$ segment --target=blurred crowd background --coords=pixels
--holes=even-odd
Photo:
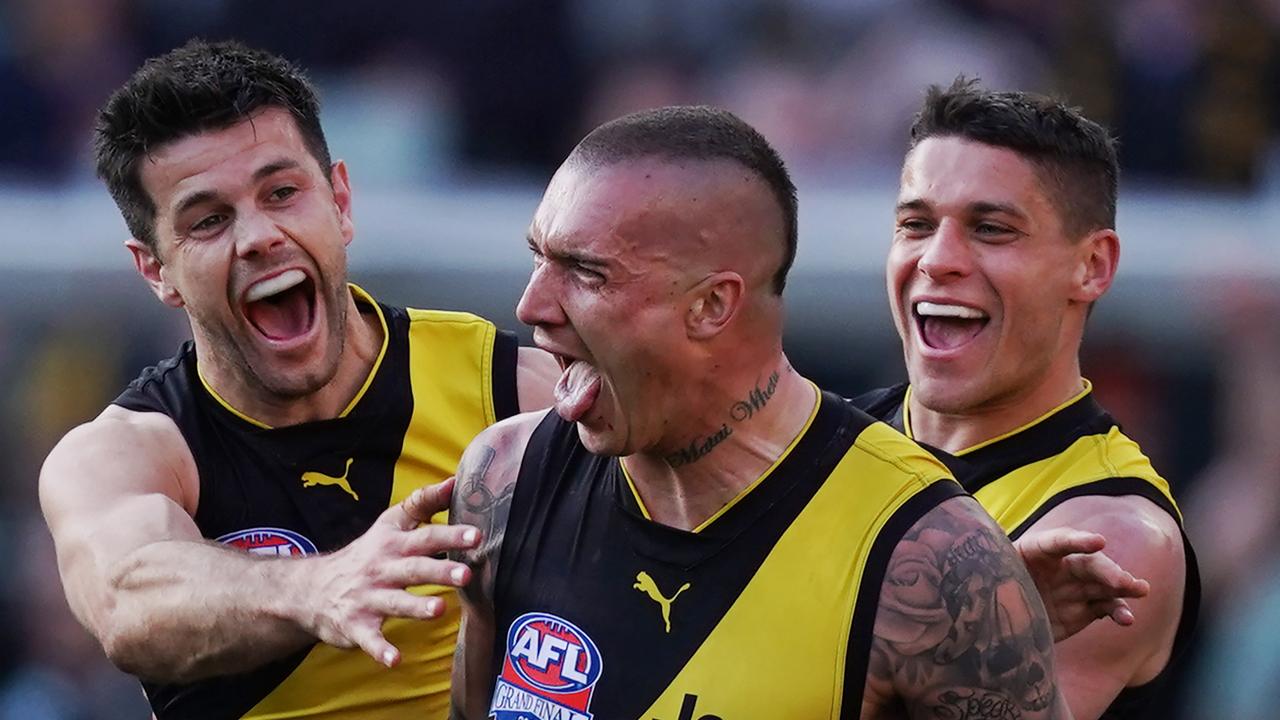
[[[94,416],[142,367],[170,354],[187,333],[181,313],[166,311],[148,295],[121,246],[125,227],[91,171],[90,140],[95,109],[142,61],[195,37],[234,38],[281,53],[307,67],[324,94],[323,120],[334,155],[348,160],[356,194],[357,241],[351,246],[353,277],[386,301],[478,311],[516,330],[512,309],[528,270],[523,234],[546,179],[580,136],[596,124],[634,109],[674,103],[711,103],[737,111],[777,145],[800,184],[801,251],[789,292],[791,359],[826,387],[850,394],[903,377],[880,277],[907,125],[926,85],[972,74],[989,86],[1057,93],[1112,129],[1121,141],[1120,231],[1124,250],[1117,286],[1098,308],[1085,347],[1085,369],[1102,399],[1175,487],[1200,556],[1206,600],[1198,642],[1165,697],[1164,718],[1280,718],[1280,508],[1280,378],[1280,2],[1269,0],[484,0],[408,3],[337,0],[0,0],[0,719],[146,718],[137,684],[113,670],[67,610],[34,491],[41,460],[65,430]]]

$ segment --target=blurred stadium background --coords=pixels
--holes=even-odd
[[[948,82],[959,72],[982,77],[988,86],[1057,92],[1112,128],[1121,140],[1123,175],[1119,224],[1124,251],[1118,284],[1094,314],[1084,364],[1101,397],[1176,488],[1201,556],[1207,600],[1198,644],[1167,695],[1165,718],[1280,718],[1280,557],[1269,551],[1280,537],[1280,445],[1269,437],[1280,421],[1280,3],[1273,0],[488,0],[412,3],[284,0],[0,0],[0,569],[0,719],[146,717],[138,686],[112,669],[67,611],[34,493],[40,461],[64,431],[96,414],[140,368],[168,355],[188,333],[182,315],[156,303],[130,268],[122,220],[90,170],[90,131],[96,107],[141,61],[194,37],[241,39],[301,62],[322,88],[330,147],[351,166],[358,232],[351,250],[352,276],[385,301],[477,311],[508,327],[529,266],[523,235],[549,174],[586,129],[627,111],[671,103],[712,103],[732,109],[760,129],[781,151],[801,185],[801,245],[791,285],[788,341],[795,364],[829,388],[851,393],[903,377],[881,280],[906,125],[927,84]]]

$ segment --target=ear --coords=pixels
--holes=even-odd
[[[167,279],[167,270],[151,247],[137,239],[131,238],[124,243],[131,253],[138,272],[142,276],[158,299],[167,305],[177,308],[183,307],[184,302],[179,292]]]
[[[343,160],[338,160],[331,166],[331,182],[335,204],[339,217],[340,225],[345,244],[349,244],[354,236],[354,226],[352,216],[352,196],[347,167]]]
[[[1080,242],[1077,268],[1073,279],[1072,300],[1084,303],[1092,303],[1105,294],[1113,282],[1118,265],[1120,250],[1118,234],[1112,229],[1094,230]]]
[[[716,336],[726,328],[742,307],[745,295],[745,282],[739,273],[723,271],[708,275],[688,292],[689,302],[685,317],[686,331],[691,339],[705,340]]]

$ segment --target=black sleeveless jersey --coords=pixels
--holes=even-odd
[[[1089,382],[1083,391],[1069,401],[1019,429],[954,454],[927,446],[954,474],[1014,540],[1057,505],[1074,497],[1136,495],[1146,498],[1171,515],[1182,527],[1182,517],[1168,486],[1133,440],[1124,435],[1118,424],[1093,398]],[[1125,688],[1102,715],[1100,720],[1134,720],[1147,717],[1146,710],[1166,682],[1173,662],[1187,647],[1198,616],[1200,589],[1198,567],[1191,544],[1183,531],[1186,568],[1183,608],[1169,663],[1157,677],[1142,685]],[[912,437],[906,383],[866,393],[851,402]]]
[[[581,446],[575,427],[550,412],[531,436],[516,485],[495,584],[494,692],[489,713],[498,720],[575,720],[635,718],[665,720],[775,718],[856,718],[860,712],[875,616],[887,563],[900,538],[918,519],[942,501],[963,494],[944,467],[908,439],[830,394],[823,394],[805,428],[775,465],[724,509],[690,533],[649,521],[619,459],[592,455]]]
[[[385,509],[420,487],[452,476],[465,445],[484,427],[517,411],[515,376],[517,349],[515,337],[470,314],[396,308],[379,304],[352,285],[360,311],[378,314],[384,329],[384,345],[363,389],[338,418],[272,429],[226,404],[200,377],[193,346],[188,341],[174,358],[145,370],[114,403],[133,411],[162,412],[174,420],[194,457],[199,475],[199,498],[194,520],[206,538],[261,555],[306,555],[339,549],[363,533]],[[457,601],[447,600],[450,612],[439,622],[388,621],[383,628],[389,640],[402,650],[402,663],[393,669],[384,668],[357,650],[340,650],[321,643],[249,671],[183,685],[143,683],[157,718],[362,718],[447,717],[449,676],[458,622]],[[431,586],[416,591],[445,595],[449,589]]]

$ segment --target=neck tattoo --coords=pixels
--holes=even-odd
[[[775,393],[780,379],[780,372],[775,370],[767,379],[763,385],[758,384],[748,393],[747,397],[734,403],[729,411],[731,421],[735,424],[740,424],[750,420],[767,405]],[[706,437],[693,439],[688,445],[673,453],[667,455],[664,459],[673,468],[690,464],[699,460],[707,455],[716,447],[733,434],[733,428],[727,423],[723,423],[716,431]]]

